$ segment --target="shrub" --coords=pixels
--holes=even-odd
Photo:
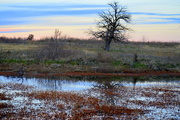
[[[146,65],[142,63],[137,62],[133,64],[133,68],[147,68],[147,66]]]
[[[112,61],[112,65],[114,66],[118,66],[122,64],[122,62],[120,61]]]
[[[21,38],[15,38],[14,36],[14,38],[0,37],[0,42],[5,43],[25,43],[27,41],[25,39]]]
[[[73,51],[67,50],[64,48],[64,43],[62,41],[53,39],[52,37],[50,41],[45,43],[46,44],[41,46],[41,47],[34,51],[34,55],[35,59],[40,61],[49,60],[59,60],[60,58],[69,56],[73,54]]]

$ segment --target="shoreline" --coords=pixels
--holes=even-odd
[[[1,70],[0,75],[5,76],[27,76],[42,77],[61,76],[68,76],[72,77],[81,76],[104,76],[111,77],[115,76],[124,77],[133,77],[150,76],[180,76],[180,72],[166,71],[155,71],[139,72],[128,72],[116,73],[112,73],[90,72],[69,72],[53,73],[33,73],[29,72],[22,74],[21,74],[17,72],[8,72],[2,71]]]

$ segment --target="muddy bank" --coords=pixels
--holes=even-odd
[[[0,75],[7,76],[31,76],[40,77],[57,76],[117,76],[128,77],[145,76],[180,76],[180,72],[164,71],[156,71],[140,72],[132,72],[128,71],[130,72],[114,73],[100,73],[84,72],[68,72],[52,73],[38,73],[26,72],[28,73],[24,72],[0,72]]]

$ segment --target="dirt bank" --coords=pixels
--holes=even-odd
[[[28,76],[44,77],[53,76],[120,76],[125,77],[146,76],[180,76],[180,72],[164,71],[150,71],[146,72],[131,72],[115,73],[95,73],[85,72],[87,73],[83,72],[73,72],[51,73],[22,73],[24,74],[17,72],[0,72],[0,75],[9,76],[23,76],[21,75]]]

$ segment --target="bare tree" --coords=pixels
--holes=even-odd
[[[97,38],[100,38],[104,40],[105,42],[105,50],[109,51],[110,45],[110,43],[114,40],[116,42],[121,41],[119,42],[126,41],[127,41],[127,37],[125,35],[125,31],[128,31],[132,29],[126,27],[126,26],[122,24],[123,22],[121,21],[124,21],[124,23],[130,23],[131,21],[131,15],[127,12],[127,8],[123,6],[119,5],[119,3],[117,2],[112,2],[114,3],[109,3],[110,9],[99,14],[100,19],[97,23],[98,30],[96,31],[92,31],[91,29],[90,34],[91,34]]]
[[[27,40],[32,41],[34,37],[34,35],[33,34],[29,34],[28,38],[27,39]]]
[[[62,33],[59,29],[55,29],[54,35],[54,39],[57,40],[61,37],[61,33]]]

